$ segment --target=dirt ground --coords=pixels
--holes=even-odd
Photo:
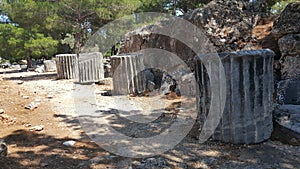
[[[201,168],[205,169],[224,168],[271,169],[279,168],[294,169],[300,169],[300,147],[283,144],[275,140],[269,140],[260,144],[250,145],[234,145],[211,141],[201,144],[196,140],[188,135],[182,142],[172,149],[163,154],[152,157],[140,159],[136,159],[121,157],[110,153],[104,150],[89,138],[84,131],[80,128],[80,124],[74,113],[74,101],[72,94],[74,87],[74,82],[71,80],[56,80],[56,73],[41,73],[0,70],[0,104],[0,109],[4,109],[4,113],[0,115],[0,138],[4,139],[8,147],[8,156],[0,159],[0,169],[44,168],[55,169],[75,169],[80,168],[103,169],[114,168],[118,169],[151,168],[192,169]],[[109,89],[109,85],[97,85],[97,91],[104,93]],[[73,146],[67,146],[63,145],[64,141],[72,140],[76,142]],[[38,126],[44,128],[40,131],[36,131],[33,127]],[[34,108],[30,109],[26,109],[29,105]],[[18,84],[21,79],[23,84]]]

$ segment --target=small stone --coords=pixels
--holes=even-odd
[[[43,100],[39,99],[35,99],[36,104],[37,103],[39,103]]]
[[[38,126],[34,126],[28,129],[31,131],[41,131],[45,128],[41,125],[36,125]]]
[[[77,142],[73,140],[68,140],[70,141],[65,141],[63,144],[63,145],[71,147]]]
[[[51,99],[53,98],[53,95],[47,95],[46,98]]]
[[[34,102],[32,102],[27,106],[24,107],[27,109],[28,109],[32,110],[38,107],[38,104]]]
[[[29,96],[23,96],[23,99],[29,99]]]
[[[26,127],[30,127],[33,126],[29,123],[25,123],[27,124],[22,124]]]
[[[19,85],[24,83],[24,81],[20,80],[16,82],[18,83],[16,84],[20,84]]]
[[[42,167],[46,167],[50,164],[46,163],[41,163],[40,166]]]
[[[225,43],[226,41],[226,39],[220,39],[220,42]]]
[[[5,112],[4,109],[0,109],[0,114],[3,114]]]

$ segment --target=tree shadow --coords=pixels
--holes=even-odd
[[[15,80],[30,81],[46,80],[52,79],[53,80],[57,80],[57,73],[40,73],[42,74],[31,75],[23,76],[15,77],[3,78],[6,80]]]
[[[84,162],[85,166],[93,166],[94,168],[98,168],[104,164],[110,164],[111,168],[125,168],[132,167],[133,169],[144,168],[142,169],[179,168],[191,169],[198,168],[262,168],[299,168],[300,164],[299,155],[300,157],[300,147],[294,146],[292,153],[288,147],[290,147],[277,142],[269,141],[262,143],[251,145],[236,145],[209,140],[204,143],[200,143],[189,134],[180,142],[180,143],[170,150],[164,153],[152,157],[138,158],[129,158],[116,155],[102,156],[95,156]],[[135,138],[145,138],[160,134],[162,132],[171,125],[173,124],[173,120],[176,120],[176,113],[172,114],[172,117],[160,116],[148,124],[142,124],[134,122],[120,116],[116,112],[124,110],[111,110],[107,111],[97,112],[92,116],[84,116],[89,119],[99,118],[99,113],[107,115],[114,115],[107,119],[115,130],[127,136]],[[80,125],[79,121],[67,116],[59,116],[67,123],[74,125]],[[146,126],[152,123],[162,123],[160,131],[152,126]],[[131,116],[129,112],[122,113],[129,116]],[[97,135],[97,133],[93,136],[98,138],[101,134]],[[164,110],[155,110],[158,111],[166,111]],[[95,126],[99,128],[102,126]]]
[[[70,138],[57,138],[41,133],[24,130],[17,130],[3,138],[9,147],[13,147],[9,152],[8,157],[0,158],[0,168],[2,169],[19,168],[17,169],[40,168],[72,169],[79,168],[80,164],[87,160],[99,155],[106,154],[104,150],[94,143],[87,140],[76,140],[76,144],[74,146],[70,147],[63,145],[64,142],[70,140]],[[87,165],[85,168],[89,168]]]

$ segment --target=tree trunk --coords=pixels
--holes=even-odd
[[[74,35],[75,41],[73,50],[75,51],[72,51],[76,54],[79,54],[80,52],[81,45],[80,42],[81,36],[80,32],[76,32]]]
[[[27,68],[33,68],[32,62],[32,58],[33,57],[29,56],[26,58],[27,62]]]
[[[172,15],[175,16],[176,16],[176,7],[177,3],[176,5],[176,0],[173,0],[173,8]]]
[[[82,33],[83,37],[82,39],[83,43],[86,42],[87,38],[88,27],[88,23],[87,18],[85,18],[83,24],[83,35]]]

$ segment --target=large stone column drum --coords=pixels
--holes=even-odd
[[[103,55],[99,52],[96,52],[92,53],[83,53],[79,54],[78,66],[79,70],[79,83],[91,83],[98,82],[104,79],[104,72]]]
[[[57,71],[57,75],[58,79],[73,79],[77,78],[78,74],[78,59],[77,54],[58,54],[60,55],[56,55],[56,61]]]
[[[132,53],[128,54],[124,54],[113,56],[111,58],[111,66],[112,66],[111,70],[113,75],[113,94],[116,95],[121,95],[134,94],[142,92],[146,90],[146,80],[147,78],[143,76],[140,76],[141,71],[145,70],[145,66],[143,60],[142,54],[135,53]]]
[[[273,128],[272,121],[273,99],[273,62],[274,52],[267,49],[263,50],[244,51],[228,53],[220,53],[219,56],[224,68],[226,79],[226,98],[225,107],[219,124],[212,136],[212,139],[237,144],[249,144],[262,142],[270,137]],[[203,62],[201,61],[200,57],[196,57],[196,76],[198,91],[197,95],[198,117],[198,121],[202,127],[205,120],[205,118],[209,113],[211,97],[211,85],[209,81],[209,77]]]

